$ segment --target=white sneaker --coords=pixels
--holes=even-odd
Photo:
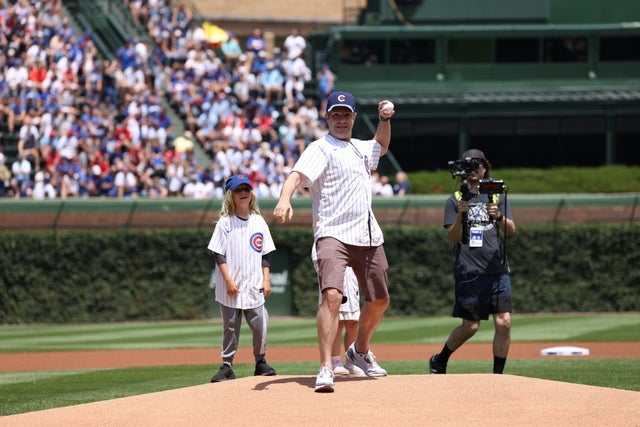
[[[348,375],[351,373],[350,372],[346,367],[341,364],[336,364],[338,365],[333,366],[333,372],[335,376],[343,376]]]
[[[365,372],[359,367],[350,362],[345,362],[344,367],[348,372],[349,374],[353,376],[360,377],[366,376]]]
[[[356,351],[354,341],[349,347],[346,353],[347,362],[350,362],[362,369],[367,376],[373,377],[387,376],[387,371],[380,367],[376,361],[375,356],[370,350],[366,353],[360,353]]]
[[[331,369],[327,368],[326,366],[322,366],[318,373],[316,380],[315,387],[315,392],[334,392],[334,374]]]

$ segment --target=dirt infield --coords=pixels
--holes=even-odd
[[[640,393],[629,391],[505,375],[477,374],[455,374],[451,375],[405,375],[380,378],[337,378],[335,394],[313,393],[315,375],[301,376],[249,377],[216,384],[208,384],[106,401],[0,417],[0,426],[155,426],[210,426],[214,425],[267,426],[330,426],[347,424],[351,426],[493,426],[500,424],[519,426],[639,426]],[[212,372],[219,362],[219,349],[194,349],[119,351],[90,351],[0,354],[0,372],[192,364],[212,364]],[[439,350],[439,345],[378,345],[374,349],[379,360],[426,360],[426,356]],[[640,343],[570,343],[590,350],[589,358],[640,358]],[[317,347],[273,347],[268,350],[269,361],[277,367],[278,362],[318,360]],[[559,343],[513,343],[509,358],[541,358],[540,350]],[[456,359],[491,358],[491,344],[468,343],[455,354]],[[252,363],[250,348],[241,348],[236,359],[236,363]]]
[[[215,348],[205,349],[189,349],[135,350],[49,352],[39,353],[8,353],[0,354],[0,372],[77,369],[120,368],[143,366],[155,366],[209,364],[216,368],[220,361],[220,350]],[[430,355],[440,350],[441,345],[423,344],[425,345],[374,345],[375,356],[380,360],[425,360]],[[589,349],[591,358],[640,358],[640,342],[621,342],[609,343],[599,342],[597,343],[571,343],[571,345]],[[319,361],[319,354],[316,345],[306,347],[270,347],[267,354],[269,362],[277,366],[277,362],[304,361]],[[545,357],[540,355],[540,349],[559,345],[556,343],[541,343],[511,343],[509,359],[531,359]],[[454,359],[465,360],[491,358],[491,344],[483,343],[467,343],[455,353]],[[250,349],[241,348],[235,359],[235,363],[253,363],[253,357]]]

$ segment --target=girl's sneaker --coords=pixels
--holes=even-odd
[[[359,377],[364,376],[366,376],[365,372],[359,367],[350,362],[346,362],[344,365],[345,369],[347,370],[350,375]]]
[[[350,372],[346,367],[341,364],[338,364],[333,366],[333,372],[335,376],[343,376],[348,375],[351,373]]]

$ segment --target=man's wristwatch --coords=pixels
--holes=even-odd
[[[498,222],[503,222],[501,221],[505,218],[503,214],[501,214],[498,218],[494,219]]]

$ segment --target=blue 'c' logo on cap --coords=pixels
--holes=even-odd
[[[338,101],[343,102],[345,101],[345,95],[341,94],[337,97]]]

